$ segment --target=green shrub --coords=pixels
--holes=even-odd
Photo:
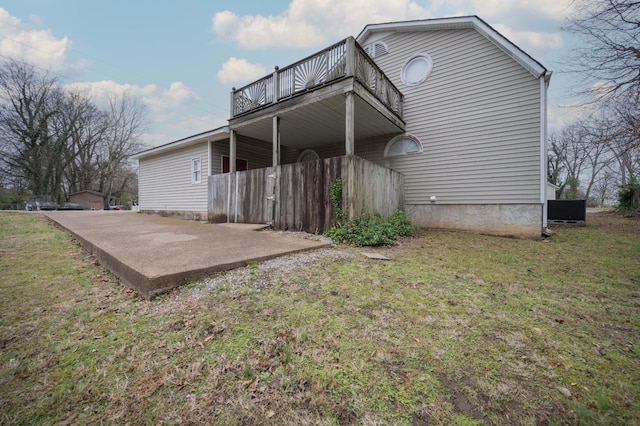
[[[640,215],[640,183],[637,179],[633,178],[626,184],[621,186],[618,195],[618,205],[617,210],[625,214],[636,215]]]
[[[395,231],[399,236],[407,236],[413,234],[418,229],[412,225],[410,221],[407,217],[405,211],[395,211],[387,220],[391,225]]]
[[[359,246],[367,246],[391,244],[400,236],[406,236],[415,232],[416,228],[412,226],[405,213],[401,211],[395,211],[389,218],[385,219],[378,213],[371,215],[360,215],[347,222],[340,222],[334,225],[326,234],[335,241],[340,242],[345,242]]]
[[[343,222],[344,217],[344,213],[341,207],[342,202],[342,198],[343,182],[341,178],[337,178],[332,184],[330,188],[330,198],[334,207],[335,212],[336,220],[339,223]]]

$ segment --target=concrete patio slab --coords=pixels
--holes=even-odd
[[[147,299],[192,280],[219,271],[227,270],[246,265],[247,261],[260,261],[283,255],[327,246],[329,243],[267,232],[259,232],[265,225],[235,224],[206,224],[124,211],[53,211],[44,213],[51,220],[74,236],[84,246],[105,266],[121,279],[123,283]]]

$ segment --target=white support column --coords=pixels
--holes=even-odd
[[[229,140],[229,172],[227,194],[227,223],[231,222],[232,212],[232,195],[236,188],[236,184],[234,175],[236,171],[236,132],[233,130],[231,130]]]
[[[229,172],[232,173],[236,172],[236,147],[237,143],[236,138],[236,133],[234,130],[230,130],[230,136],[229,159]]]
[[[355,101],[353,92],[348,92],[344,95],[346,96],[345,102],[346,106],[345,119],[345,156],[354,155],[355,135]]]
[[[281,159],[280,150],[281,149],[280,142],[280,116],[273,116],[273,132],[272,139],[273,143],[272,166],[277,167],[280,163]]]

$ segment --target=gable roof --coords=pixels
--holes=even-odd
[[[76,195],[83,194],[85,193],[95,195],[104,198],[105,196],[105,194],[96,191],[90,190],[80,190],[82,191],[75,192],[71,194],[69,194],[69,197]]]
[[[228,126],[223,126],[218,128],[183,138],[163,145],[138,152],[130,157],[132,159],[137,159],[137,160],[170,151],[207,141],[217,141],[227,139],[229,138],[229,130]]]
[[[370,37],[374,37],[395,32],[430,31],[457,29],[474,29],[490,41],[526,69],[537,78],[550,76],[550,72],[540,63],[477,16],[468,16],[407,21],[393,22],[367,25],[355,39],[361,44]]]

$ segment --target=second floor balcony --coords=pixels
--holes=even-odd
[[[283,68],[276,68],[273,73],[238,89],[234,88],[231,95],[231,121],[246,116],[253,116],[263,110],[294,98],[306,95],[338,83],[354,79],[396,119],[402,122],[403,95],[356,41],[352,36],[302,60]]]

